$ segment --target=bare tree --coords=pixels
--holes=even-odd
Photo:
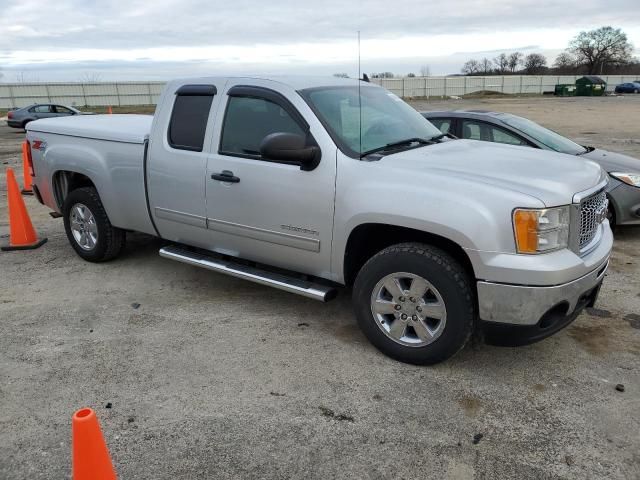
[[[462,73],[466,75],[474,75],[479,73],[480,69],[480,63],[475,59],[470,59],[464,64],[461,70]]]
[[[34,76],[31,76],[31,75],[24,71],[19,71],[21,72],[16,73],[16,83],[36,83],[40,81],[38,77]]]
[[[632,60],[633,45],[629,42],[626,34],[620,29],[615,29],[609,26],[605,26],[591,31],[582,31],[570,42],[568,51],[574,54],[578,62],[586,66],[589,74],[602,74],[607,65],[615,66],[628,63]]]
[[[558,55],[555,60],[553,66],[559,73],[576,73],[578,66],[578,62],[574,56],[567,52],[563,52]]]
[[[526,74],[533,75],[540,74],[546,70],[547,60],[542,54],[536,53],[531,53],[525,57],[523,63],[524,69]]]
[[[424,77],[428,77],[432,75],[431,74],[430,66],[426,64],[425,64],[420,67],[420,76]]]
[[[483,75],[487,75],[491,73],[492,73],[492,61],[485,57],[480,61],[480,71]]]
[[[509,66],[509,58],[506,53],[502,53],[493,59],[493,63],[495,64],[497,72],[501,74],[502,74],[506,73]]]
[[[102,77],[101,74],[93,72],[86,72],[81,76],[80,81],[83,83],[97,83],[102,81]]]
[[[516,52],[512,52],[508,57],[508,67],[511,73],[515,73],[518,67],[521,63],[523,58],[523,54],[521,52],[517,51]]]

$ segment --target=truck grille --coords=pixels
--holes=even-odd
[[[579,246],[581,250],[591,242],[597,233],[600,225],[606,217],[608,202],[605,191],[601,191],[583,200],[580,205],[580,219],[579,242]]]

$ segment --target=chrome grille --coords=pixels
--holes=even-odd
[[[580,205],[580,219],[579,244],[580,250],[590,243],[598,232],[598,228],[602,222],[606,217],[608,202],[605,191],[601,191],[583,200]]]

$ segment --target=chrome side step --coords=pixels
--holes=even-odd
[[[159,253],[162,257],[247,280],[260,284],[269,286],[317,300],[325,302],[334,298],[338,292],[335,288],[276,273],[245,265],[228,260],[195,252],[172,245],[160,249]]]

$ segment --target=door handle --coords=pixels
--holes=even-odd
[[[234,176],[233,172],[232,172],[228,170],[225,170],[220,173],[215,173],[211,175],[211,178],[222,182],[233,183],[239,183],[241,178]]]

